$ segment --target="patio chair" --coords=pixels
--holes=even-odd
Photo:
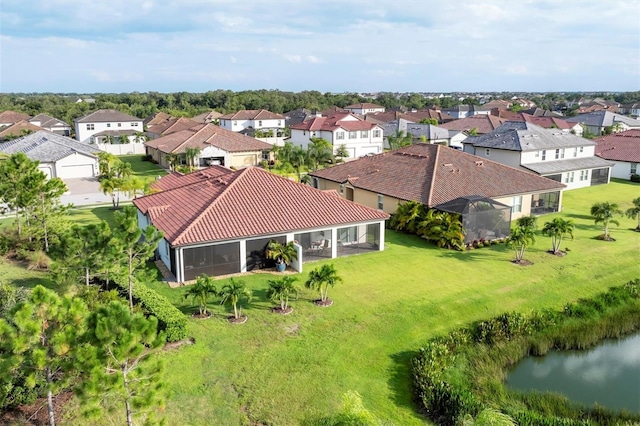
[[[329,239],[325,239],[323,242],[321,249],[321,251],[323,255],[327,254],[326,252],[328,251],[330,255],[331,250],[330,241]]]

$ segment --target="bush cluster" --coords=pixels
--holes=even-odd
[[[133,283],[133,297],[142,307],[146,314],[155,316],[158,320],[158,327],[159,331],[164,331],[168,342],[174,342],[186,338],[186,331],[187,319],[184,314],[175,307],[168,299],[142,284],[138,283]],[[127,285],[116,282],[119,287],[125,291],[129,291]]]
[[[550,348],[565,349],[581,349],[595,344],[602,338],[619,336],[640,327],[637,320],[640,315],[637,302],[640,297],[640,278],[621,286],[613,288],[590,299],[583,299],[567,304],[562,311],[536,311],[526,316],[518,312],[504,313],[494,318],[477,322],[448,334],[430,340],[418,351],[418,355],[412,360],[412,373],[417,396],[429,416],[438,424],[457,424],[466,415],[474,416],[488,405],[474,389],[472,380],[460,379],[458,360],[466,358],[466,362],[473,363],[472,358],[485,354],[493,347],[505,345],[515,339],[524,349],[519,352],[517,348],[499,361],[510,364],[516,362],[523,356],[545,354]],[[576,409],[574,419],[537,412],[534,407],[522,405],[508,413],[522,425],[561,425],[584,424],[582,420],[574,421],[585,416],[596,421],[605,418],[609,420],[616,415],[600,410]],[[608,317],[605,313],[616,310]],[[622,316],[632,317],[622,320]]]
[[[640,183],[640,174],[633,174],[630,176],[630,180],[631,182]]]

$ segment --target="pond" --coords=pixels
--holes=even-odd
[[[640,413],[640,333],[620,340],[607,341],[587,351],[552,351],[542,357],[528,357],[521,361],[507,376],[506,384],[512,388],[524,391],[555,392],[563,394],[570,400],[589,406],[598,405],[614,410],[626,409],[631,412]]]

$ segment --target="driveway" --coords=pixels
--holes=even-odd
[[[111,204],[112,202],[110,195],[106,195],[100,190],[99,181],[95,178],[80,178],[64,179],[65,184],[67,185],[68,191],[60,197],[61,204],[67,204],[71,203],[75,206],[81,206],[101,204]],[[130,201],[129,197],[125,194],[121,192],[120,197],[120,201]]]

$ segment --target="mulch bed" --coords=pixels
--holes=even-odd
[[[31,426],[45,426],[49,424],[46,396],[38,399],[32,404],[19,406],[13,409],[0,412],[0,424],[5,425],[13,424]],[[73,395],[71,391],[66,391],[54,396],[54,411],[56,423],[61,423],[62,412],[65,404],[70,400]]]
[[[184,345],[191,345],[195,344],[195,340],[192,336],[191,338],[185,339],[175,342],[167,342],[164,347],[165,350],[172,349],[176,349]]]
[[[200,314],[199,312],[195,312],[197,313],[192,314],[192,318],[199,319],[207,319],[211,317],[213,315],[209,312],[208,312],[204,314]]]
[[[242,324],[248,321],[248,316],[242,316],[238,318],[236,318],[233,316],[229,316],[227,319],[228,322],[232,324]]]
[[[517,265],[522,266],[529,266],[533,264],[532,262],[525,259],[524,259],[520,261],[515,260],[511,260],[511,262]]]
[[[559,251],[555,252],[552,250],[548,250],[547,253],[554,255],[558,257],[562,257],[566,256],[567,253],[563,251]]]
[[[333,300],[329,299],[327,299],[324,301],[323,301],[319,299],[318,300],[314,300],[313,303],[317,306],[324,307],[328,307],[332,305],[333,305]]]
[[[271,312],[276,313],[282,315],[287,315],[293,312],[293,308],[290,306],[289,306],[285,309],[284,310],[279,307],[275,307],[271,309]]]

